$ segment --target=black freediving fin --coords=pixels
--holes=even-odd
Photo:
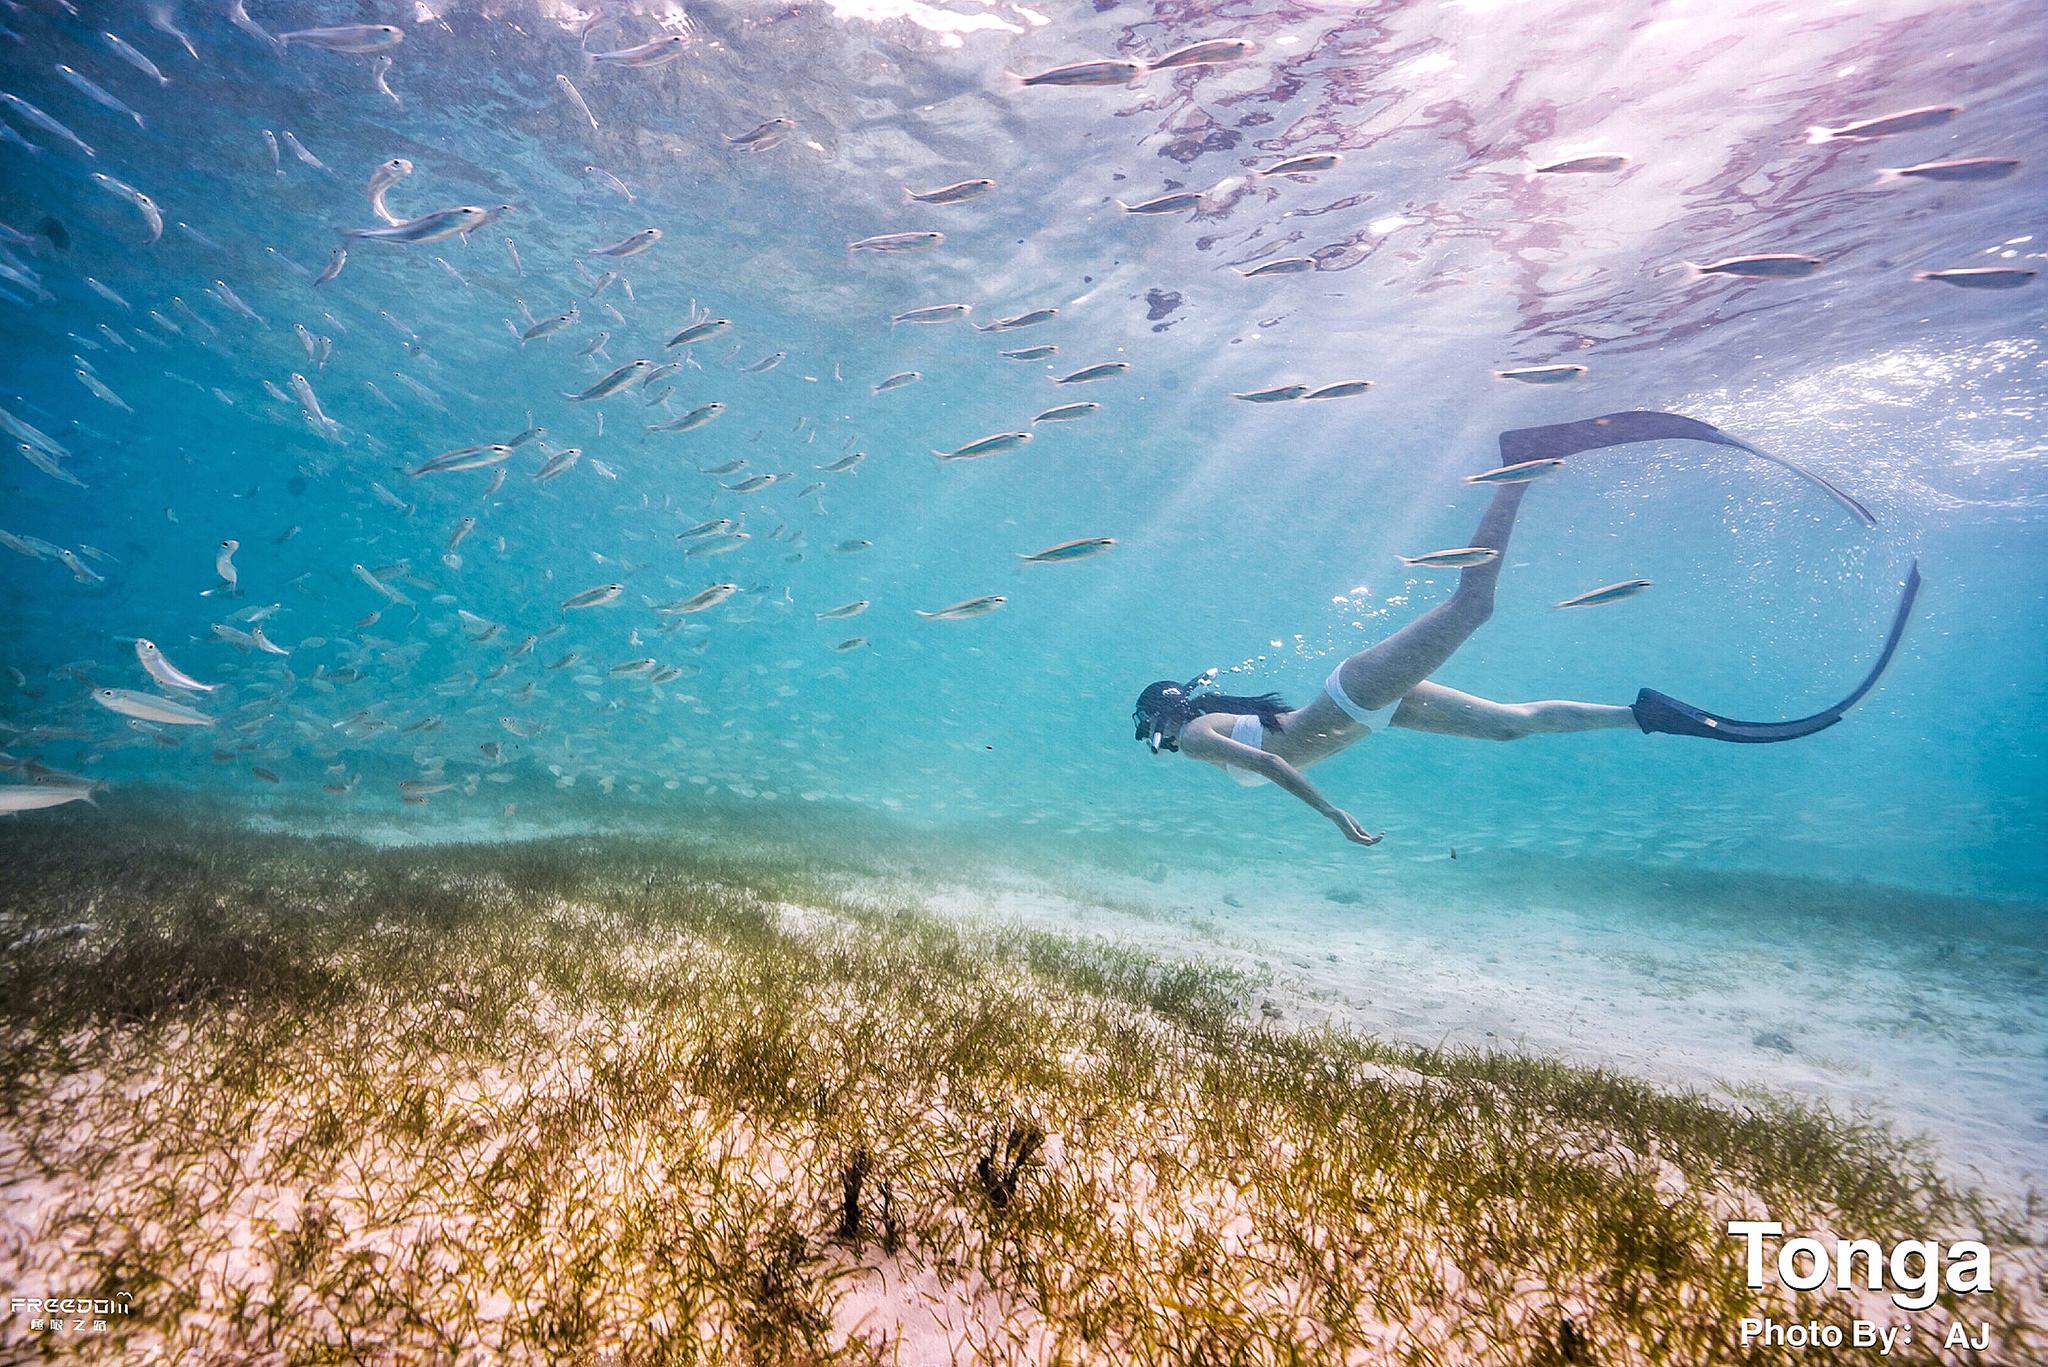
[[[1876,519],[1866,506],[1835,484],[1797,464],[1756,447],[1701,420],[1655,410],[1638,410],[1613,413],[1578,421],[1502,432],[1498,438],[1503,466],[1540,459],[1559,458],[1597,449],[1645,441],[1683,439],[1731,447],[1783,468],[1816,485],[1867,526],[1876,526]]]
[[[1831,707],[1803,719],[1777,722],[1755,722],[1738,720],[1716,715],[1651,689],[1642,689],[1631,709],[1637,724],[1644,733],[1659,733],[1699,737],[1736,743],[1763,744],[1797,739],[1817,733],[1835,724],[1876,685],[1896,652],[1922,581],[1915,561],[1911,566],[1886,642],[1874,666],[1852,693]]]

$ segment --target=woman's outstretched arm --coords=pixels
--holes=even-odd
[[[1278,756],[1203,729],[1191,727],[1181,731],[1179,743],[1183,754],[1206,762],[1240,768],[1265,778],[1306,804],[1337,826],[1348,840],[1367,846],[1379,843],[1383,836],[1367,832],[1351,814],[1331,804],[1297,768]]]

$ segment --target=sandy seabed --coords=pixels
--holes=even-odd
[[[1597,941],[1598,913],[1539,933],[1581,943],[1588,968],[1538,1010],[1537,939],[1490,938],[1473,925],[1410,928],[1340,900],[1310,935],[1238,892],[1173,882],[1082,901],[1054,880],[923,885],[636,838],[382,849],[292,836],[109,829],[89,817],[4,836],[9,871],[0,934],[0,1271],[14,1296],[124,1297],[104,1333],[34,1329],[10,1313],[0,1343],[15,1357],[117,1362],[1674,1363],[1782,1360],[1740,1348],[1744,1315],[1915,1327],[1906,1362],[2042,1360],[2040,1213],[2016,1187],[2020,1147],[1989,1145],[1960,1168],[1945,1151],[1779,1095],[1760,1080],[1827,1100],[1829,1026],[1744,1046],[1779,1071],[1751,1070],[1729,1041],[1786,1027],[1757,1017],[1763,998],[1712,992],[1716,973],[1740,975],[1743,954],[1699,966],[1701,981],[1672,982],[1637,1015],[1692,1020],[1589,1044],[1622,997],[1692,961],[1687,945],[1633,963]],[[1730,1219],[1772,1218],[1794,1233],[1986,1239],[1994,1245],[2000,1290],[1909,1314],[1881,1295],[1746,1287]],[[1996,1346],[1984,1355],[1940,1352],[1935,1328],[1988,1327]],[[1591,1065],[1640,1055],[1655,1083]],[[1800,1361],[1870,1361],[1867,1351],[1807,1350]],[[1439,1048],[1424,1036],[1484,1039],[1487,1048]]]

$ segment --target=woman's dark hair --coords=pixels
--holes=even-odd
[[[1185,683],[1163,680],[1150,684],[1141,694],[1135,706],[1134,717],[1138,739],[1147,739],[1149,730],[1161,720],[1170,720],[1178,726],[1201,714],[1256,715],[1265,726],[1277,731],[1282,729],[1281,716],[1289,709],[1278,693],[1251,696],[1211,693],[1197,695],[1192,691],[1203,684],[1200,678]],[[1168,741],[1167,748],[1178,748]]]
[[[1281,716],[1290,709],[1279,694],[1270,692],[1259,695],[1251,696],[1216,693],[1205,694],[1191,699],[1196,712],[1258,716],[1264,726],[1274,730],[1282,729]]]

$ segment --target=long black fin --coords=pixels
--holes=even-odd
[[[1647,409],[1613,413],[1578,421],[1502,432],[1498,438],[1503,466],[1539,459],[1565,457],[1587,451],[1645,441],[1683,439],[1731,447],[1786,469],[1816,485],[1867,526],[1876,527],[1876,519],[1866,506],[1835,484],[1793,462],[1760,449],[1703,421]]]
[[[1637,724],[1644,733],[1659,733],[1699,737],[1735,743],[1772,743],[1810,736],[1835,724],[1876,685],[1895,655],[1922,582],[1916,560],[1909,569],[1903,592],[1882,651],[1875,664],[1853,692],[1825,710],[1799,720],[1772,722],[1743,721],[1714,714],[1651,689],[1642,689],[1632,708]]]

